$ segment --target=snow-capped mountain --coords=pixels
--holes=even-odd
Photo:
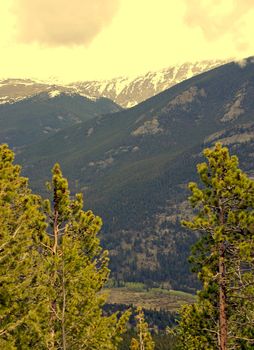
[[[109,98],[119,105],[125,108],[131,107],[149,98],[174,85],[191,77],[221,65],[227,62],[222,60],[207,60],[195,63],[186,63],[177,66],[173,66],[157,71],[148,73],[134,78],[122,77],[101,81],[83,81],[72,83],[67,85],[57,82],[53,83],[52,80],[45,82],[37,80],[27,79],[8,79],[0,80],[0,104],[13,103],[21,100],[44,92],[48,93],[50,97],[63,93],[68,94],[77,94],[92,99],[103,97]]]
[[[229,61],[223,60],[206,60],[194,63],[185,63],[181,65],[173,66],[157,71],[148,73],[134,78],[121,77],[110,80],[98,81],[83,81],[71,84],[68,86],[75,88],[77,92],[86,94],[93,97],[103,96],[108,98],[125,108],[131,107],[151,97],[176,84],[201,73],[226,63]]]
[[[69,87],[62,84],[58,84],[50,82],[45,82],[29,79],[5,79],[0,81],[0,104],[11,104],[22,100],[28,98],[38,95],[42,93],[47,93],[49,98],[55,97],[63,93],[69,95],[76,95],[77,93],[75,88]],[[91,97],[85,95],[80,92],[79,95],[86,97],[91,98]]]

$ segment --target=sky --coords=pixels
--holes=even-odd
[[[36,78],[46,80],[51,78],[66,82],[81,80],[99,80],[122,76],[132,76],[139,75],[151,70],[157,70],[185,62],[193,62],[205,59],[216,59],[241,58],[254,55],[254,0],[65,0],[0,0],[0,77],[23,78]]]

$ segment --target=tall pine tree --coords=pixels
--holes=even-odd
[[[40,211],[40,198],[32,194],[28,186],[28,182],[26,178],[20,176],[21,167],[13,164],[14,159],[14,155],[12,151],[8,149],[7,144],[0,146],[0,348],[5,350],[14,349],[19,349],[40,348],[41,341],[43,344],[43,322],[38,324],[38,315],[43,313],[44,307],[44,301],[42,297],[44,290],[43,284],[40,280],[41,262],[41,257],[39,251],[40,242],[43,238],[45,227],[44,217]]]
[[[67,180],[62,175],[60,167],[57,163],[52,170],[53,174],[52,181],[50,185],[53,196],[52,201],[45,201],[45,211],[48,223],[48,241],[44,245],[44,263],[47,267],[48,285],[48,296],[50,313],[47,349],[85,349],[89,350],[96,349],[117,349],[120,340],[130,313],[125,313],[119,320],[116,314],[109,316],[103,316],[102,307],[105,302],[105,297],[101,291],[109,277],[108,260],[108,252],[102,249],[99,244],[98,233],[102,224],[101,219],[90,211],[83,211],[83,200],[81,194],[77,194],[74,198],[70,197]]]
[[[128,312],[119,317],[116,313],[111,316],[104,316],[102,309],[106,299],[102,290],[107,280],[109,274],[108,265],[108,252],[102,250],[98,237],[98,233],[102,223],[100,218],[96,216],[90,211],[83,211],[83,202],[81,194],[77,194],[74,198],[70,197],[67,180],[63,177],[59,165],[54,166],[51,186],[53,199],[42,202],[40,197],[32,194],[29,188],[27,179],[20,176],[21,167],[13,164],[14,154],[4,144],[0,148],[0,348],[7,350],[25,350],[30,349],[47,350],[52,349],[57,350],[96,349],[115,350],[122,339],[121,335],[125,330],[125,326],[129,316]]]
[[[251,349],[254,345],[254,256],[253,252],[254,244],[254,182],[238,168],[238,157],[230,156],[228,149],[217,143],[214,149],[207,149],[203,152],[208,161],[198,165],[198,170],[203,186],[199,187],[195,182],[189,184],[192,194],[190,200],[196,212],[196,216],[189,222],[183,222],[184,226],[201,233],[200,241],[194,246],[192,260],[204,288],[198,293],[198,302],[194,305],[185,307],[183,311],[179,329],[182,349]]]

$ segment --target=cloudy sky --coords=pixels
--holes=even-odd
[[[67,81],[110,78],[122,75],[134,75],[184,62],[218,58],[222,59],[232,57],[239,58],[254,55],[254,0],[90,0],[0,0],[0,77],[33,77],[43,79],[54,77]]]

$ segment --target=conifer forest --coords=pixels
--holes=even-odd
[[[203,150],[205,161],[197,165],[198,182],[189,182],[189,201],[193,209],[192,214],[180,224],[197,233],[198,237],[189,258],[193,271],[200,283],[194,302],[183,305],[161,330],[155,324],[160,312],[152,322],[141,307],[123,307],[107,303],[107,290],[110,276],[108,251],[101,246],[99,236],[103,221],[90,210],[84,211],[82,193],[71,195],[67,179],[63,176],[60,165],[56,163],[52,170],[51,180],[47,184],[48,198],[43,198],[30,189],[28,179],[21,175],[21,167],[15,163],[13,151],[4,143],[0,148],[0,258],[1,262],[0,293],[0,348],[8,350],[21,349],[74,349],[130,349],[135,350],[172,349],[184,350],[209,349],[227,350],[232,349],[254,349],[254,181],[239,168],[238,158],[230,152],[218,142],[214,147]]]

